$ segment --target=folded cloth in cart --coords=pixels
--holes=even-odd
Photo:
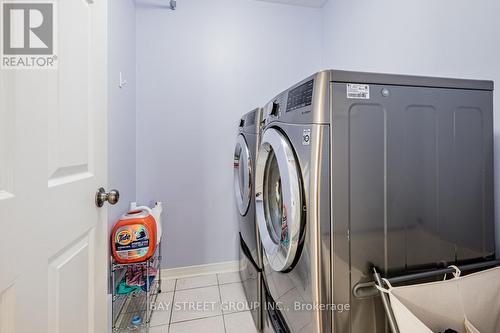
[[[129,286],[137,286],[142,287],[145,283],[145,282],[143,278],[143,267],[141,266],[131,266],[127,268],[127,269],[125,277],[126,284]]]
[[[157,275],[157,269],[154,267],[146,267],[148,268],[144,268],[143,273],[144,277],[145,276],[153,277]]]
[[[137,286],[128,286],[124,280],[122,280],[119,284],[116,289],[116,293],[119,295],[124,295],[136,292],[140,292],[142,291],[141,287]]]

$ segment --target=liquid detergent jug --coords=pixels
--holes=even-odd
[[[156,202],[154,207],[152,208],[151,208],[147,206],[140,206],[138,207],[136,202],[132,202],[130,205],[130,210],[145,210],[149,212],[154,218],[156,222],[157,229],[156,238],[156,243],[159,244],[161,240],[162,236],[162,225],[161,216],[163,209],[162,202]]]
[[[111,241],[112,247],[112,254],[116,261],[122,264],[140,262],[147,260],[154,254],[156,247],[156,222],[153,216],[148,210],[139,208],[128,212],[116,223],[112,231],[112,237]]]

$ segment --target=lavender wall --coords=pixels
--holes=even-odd
[[[477,1],[472,3],[467,0],[447,0],[437,1],[429,0],[411,1],[389,0],[359,0],[354,2],[349,0],[330,0],[323,9],[324,37],[323,66],[328,67],[364,71],[382,72],[494,80],[497,86],[500,87],[500,42],[500,21],[497,16],[500,11],[500,2],[496,0]],[[500,201],[500,178],[499,174],[500,156],[500,118],[495,116],[495,127],[496,203]],[[494,95],[494,105],[500,103],[500,89],[497,89]],[[497,227],[497,254],[500,241],[500,227]],[[497,208],[497,226],[499,220]]]
[[[136,82],[135,75],[136,71],[135,18],[135,0],[109,0],[108,37],[108,116],[108,189],[115,188],[119,190],[121,195],[119,203],[115,206],[108,206],[110,228],[127,208],[130,201],[136,201],[136,110],[135,106]],[[120,70],[127,81],[127,86],[119,89],[119,74]]]
[[[165,201],[164,242],[165,267],[169,268],[235,260],[238,256],[237,233],[238,229],[233,201],[232,157],[237,123],[241,115],[255,107],[262,105],[284,88],[321,68],[321,9],[281,5],[251,0],[178,0],[178,8],[175,12],[161,7],[164,1],[138,0],[136,17],[137,31],[137,195],[139,202],[151,204],[155,200]]]
[[[296,7],[250,0],[181,0],[176,11],[169,11],[164,0],[137,0],[135,18],[124,14],[116,27],[136,24],[136,31],[126,30],[130,40],[122,40],[122,56],[132,61],[131,43],[136,36],[137,112],[137,200],[149,204],[156,200],[165,201],[165,240],[164,255],[166,268],[233,260],[237,258],[237,227],[232,194],[232,157],[236,124],[240,115],[265,102],[282,89],[319,69],[330,68],[423,75],[500,80],[500,68],[495,60],[500,58],[500,46],[495,39],[500,33],[500,26],[496,17],[500,9],[499,1],[487,0],[471,4],[466,0],[403,2],[396,0],[369,1],[330,0],[323,8]],[[127,162],[128,171],[110,177],[131,187],[121,193],[133,193],[133,141],[127,136],[127,144],[109,141],[122,149],[115,165],[121,167]],[[116,96],[127,95],[121,102],[129,113],[134,99],[125,92],[117,91]],[[129,127],[131,117],[124,121],[115,110],[115,114],[123,123],[117,127],[118,133]],[[116,73],[111,64],[111,86]],[[495,129],[498,134],[500,124],[496,117]],[[499,93],[495,93],[495,102],[499,101]]]

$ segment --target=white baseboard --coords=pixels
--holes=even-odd
[[[189,277],[199,275],[205,275],[209,274],[222,273],[237,272],[239,269],[239,261],[229,261],[225,262],[209,264],[193,266],[182,267],[167,269],[162,269],[161,273],[162,275],[162,279],[175,279]]]

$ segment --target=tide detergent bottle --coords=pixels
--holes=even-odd
[[[123,215],[113,228],[111,236],[112,254],[116,261],[121,264],[141,262],[149,259],[154,254],[157,244],[156,240],[157,236],[157,223],[149,210],[137,208]]]
[[[147,206],[137,206],[137,202],[134,202],[130,203],[130,210],[145,210],[155,218],[157,228],[156,239],[156,243],[159,244],[161,240],[162,236],[162,225],[161,216],[163,211],[163,207],[162,202],[156,202],[153,208],[151,208]]]

